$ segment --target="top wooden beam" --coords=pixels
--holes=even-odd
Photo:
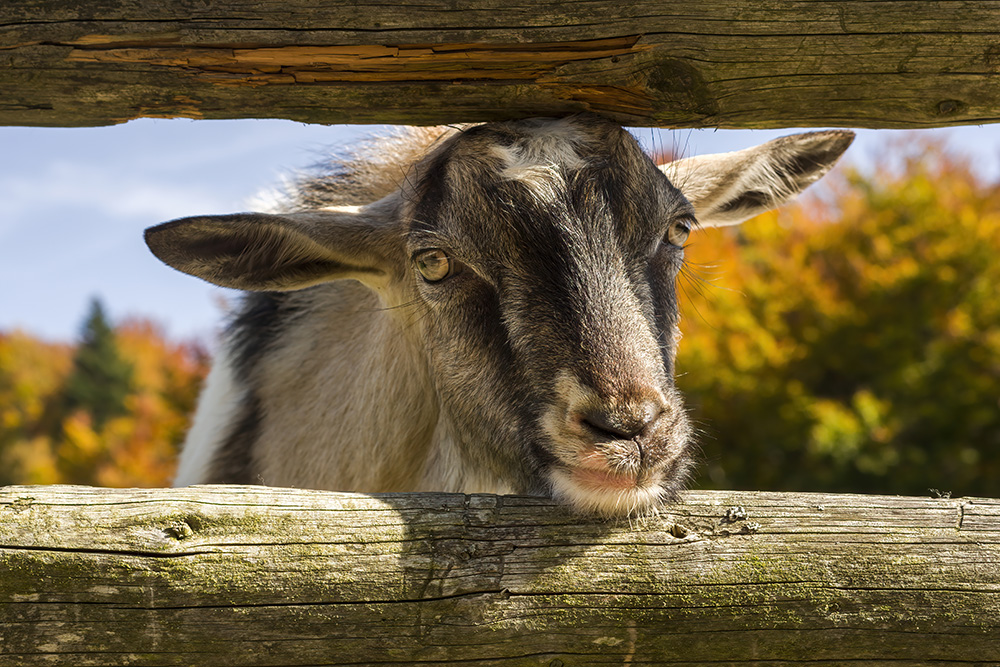
[[[167,2],[121,0],[9,0],[0,5],[0,125],[102,126],[140,117],[281,118],[320,123],[440,123],[594,111],[626,124],[683,127],[757,127],[803,126],[926,127],[1000,121],[1000,1],[737,0],[595,0],[588,2],[513,2],[496,0],[364,3],[342,0],[174,0]]]

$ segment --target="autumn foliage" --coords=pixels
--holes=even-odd
[[[854,491],[923,495],[931,489],[963,495],[996,495],[1000,485],[1000,202],[998,184],[979,182],[968,163],[949,155],[941,146],[916,142],[892,149],[900,158],[868,176],[847,168],[829,177],[824,197],[780,212],[767,214],[737,229],[707,230],[697,235],[686,254],[693,266],[685,286],[685,335],[678,360],[679,384],[686,392],[703,430],[704,486],[751,489]]]
[[[150,321],[130,320],[111,330],[100,344],[119,362],[117,376],[105,373],[83,354],[86,340],[77,345],[44,342],[21,332],[0,333],[0,484],[39,484],[68,483],[123,487],[132,486],[148,487],[169,485],[175,467],[178,448],[186,430],[209,359],[199,343],[170,343]],[[96,378],[98,389],[120,382],[123,392],[88,393],[88,380]]]
[[[996,495],[1000,486],[1000,234],[1000,185],[977,180],[970,166],[938,146],[915,142],[886,151],[901,157],[867,175],[845,167],[829,177],[804,203],[733,228],[695,232],[687,250],[689,265],[681,279],[684,336],[677,363],[680,384],[701,431],[699,439],[704,461],[698,487],[926,494],[930,488],[962,495]],[[83,352],[88,338],[77,344],[44,342],[19,332],[0,333],[0,483],[78,483],[115,486],[168,485],[208,359],[199,344],[170,342],[151,323],[135,319],[116,326],[104,342],[91,343],[88,354],[108,360],[99,372]]]

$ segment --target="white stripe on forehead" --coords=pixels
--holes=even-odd
[[[563,176],[567,170],[578,170],[586,166],[586,162],[577,152],[578,147],[588,141],[587,135],[569,119],[558,119],[517,127],[522,136],[509,146],[493,145],[490,150],[491,154],[499,159],[503,165],[500,172],[502,179],[523,183],[533,195],[544,202],[554,201],[565,187]]]

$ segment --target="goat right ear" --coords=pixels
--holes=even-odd
[[[660,169],[693,205],[699,224],[705,227],[737,224],[758,214],[786,203],[828,172],[852,142],[855,133],[845,130],[829,130],[781,137],[755,147],[729,153],[696,156],[661,165]]]
[[[356,207],[340,207],[331,209],[277,215],[259,213],[190,217],[160,224],[145,230],[145,241],[154,255],[173,268],[220,286],[252,291],[275,291],[294,290],[333,280],[352,278],[375,287],[387,281],[402,255],[402,238],[395,225],[377,212]]]

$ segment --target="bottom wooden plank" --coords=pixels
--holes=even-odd
[[[270,665],[446,664],[575,665],[585,664],[959,665],[1000,663],[1000,500],[729,492],[691,492],[660,516],[608,523],[575,515],[546,499],[444,494],[359,495],[259,487],[206,486],[182,489],[116,490],[79,487],[7,487],[0,490],[0,665]]]

